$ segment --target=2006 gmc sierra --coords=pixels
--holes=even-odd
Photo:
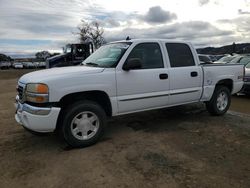
[[[85,60],[83,62],[81,66],[71,67],[55,68],[48,70],[43,70],[30,73],[23,76],[19,79],[17,88],[18,94],[16,97],[16,112],[15,119],[27,129],[34,132],[52,132],[56,130],[60,131],[68,144],[75,147],[83,147],[96,143],[103,133],[106,121],[106,117],[116,116],[131,113],[197,102],[205,102],[208,111],[214,115],[222,115],[228,110],[231,100],[231,94],[237,93],[242,88],[243,84],[244,69],[243,65],[200,65],[198,57],[194,48],[190,43],[172,41],[156,39],[136,39],[134,40],[113,42],[103,46]]]

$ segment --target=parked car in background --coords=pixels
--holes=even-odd
[[[199,54],[198,55],[200,63],[201,64],[210,64],[214,62],[211,60],[209,55]]]
[[[241,64],[245,66],[245,73],[244,77],[243,81],[244,79],[244,84],[242,89],[241,92],[242,93],[249,95],[250,95],[250,55],[242,55],[240,56],[239,56],[232,60],[229,64]]]
[[[0,69],[9,69],[11,66],[11,62],[3,61],[1,62],[0,63]]]
[[[245,69],[244,84],[241,92],[246,94],[249,95],[250,95],[250,61],[249,63],[245,65]]]
[[[39,62],[35,62],[33,63],[36,69],[37,68],[39,67]]]
[[[230,60],[229,64],[239,64],[237,63],[241,64],[246,65],[250,62],[250,55],[240,55],[236,57],[231,61]]]
[[[23,63],[23,68],[28,68],[28,67],[27,63],[29,62],[23,62],[22,65]]]
[[[39,62],[38,64],[38,68],[46,68],[46,62]]]
[[[231,64],[235,64],[239,63],[239,61],[245,56],[239,55],[233,59],[228,63]]]
[[[28,62],[27,64],[27,68],[31,69],[36,68],[34,63],[32,62]]]
[[[23,62],[23,67],[27,69],[31,69],[35,68],[35,64],[32,62]]]
[[[227,64],[228,63],[238,56],[239,55],[229,55],[225,56],[214,62],[214,63]]]
[[[17,62],[13,63],[13,68],[18,69],[23,69],[24,67],[22,63],[20,62]]]

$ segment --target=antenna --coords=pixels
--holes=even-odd
[[[126,40],[130,40],[132,39],[128,36],[127,35]]]

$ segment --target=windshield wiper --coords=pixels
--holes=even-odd
[[[87,65],[96,67],[100,66],[98,64],[91,62],[87,62],[89,63],[84,63],[84,65]]]

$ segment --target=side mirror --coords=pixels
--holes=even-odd
[[[134,69],[141,69],[142,65],[142,63],[140,59],[138,58],[131,58],[127,60],[123,66],[123,70],[128,71]]]

